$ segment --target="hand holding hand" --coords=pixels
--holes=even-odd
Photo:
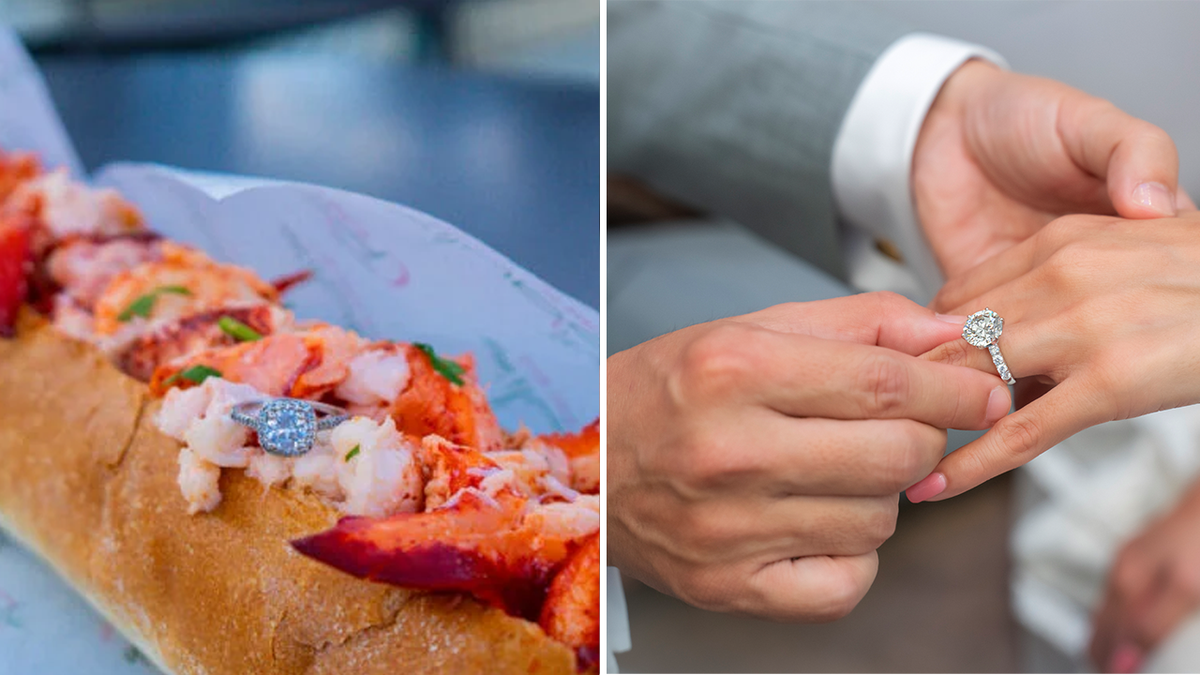
[[[1009,410],[1009,394],[997,377],[968,369],[922,361],[914,356],[956,336],[961,328],[898,296],[876,293],[811,303],[782,305],[751,314],[694,326],[659,337],[608,359],[608,513],[609,557],[617,567],[652,586],[702,608],[787,620],[832,620],[851,611],[876,576],[876,548],[893,533],[899,492],[928,473],[945,451],[945,427],[984,428]]]
[[[1040,396],[998,422],[987,434],[944,458],[933,474],[909,491],[911,499],[949,498],[1028,461],[1078,431],[1101,422],[1123,419],[1200,401],[1200,235],[1200,214],[1191,213],[1179,218],[1139,222],[1099,216],[1063,217],[1021,244],[989,260],[968,274],[946,283],[933,306],[962,316],[989,307],[1006,320],[998,345],[1014,377],[1036,378],[1035,387],[1018,381],[1018,403],[1024,403],[1020,390]],[[923,357],[932,361],[974,367],[982,372],[995,373],[990,355],[959,338],[943,344]]]
[[[912,181],[916,208],[927,238],[946,278],[951,279],[1026,239],[1058,216],[1080,213],[1118,215],[1132,219],[1174,216],[1178,206],[1192,206],[1184,193],[1177,191],[1178,161],[1175,145],[1166,133],[1150,123],[1129,116],[1111,104],[1055,81],[1007,72],[980,60],[966,63],[948,79],[926,117],[914,151]]]
[[[1094,662],[1106,672],[1136,672],[1145,655],[1157,646],[1186,619],[1200,608],[1200,481],[1172,510],[1122,547],[1109,573],[1107,589],[1095,619],[1090,651]]]

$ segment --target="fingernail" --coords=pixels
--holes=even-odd
[[[1139,184],[1133,191],[1132,198],[1135,203],[1146,207],[1164,216],[1172,216],[1176,215],[1175,198],[1165,185],[1155,182]]]
[[[948,323],[960,325],[964,325],[967,319],[967,316],[951,315],[938,313],[934,316],[939,320]]]
[[[913,503],[920,503],[938,495],[944,491],[947,485],[946,479],[944,475],[935,471],[909,488],[906,492],[909,501]]]
[[[985,416],[986,424],[990,426],[1010,412],[1011,408],[1011,399],[1007,386],[997,386],[990,393]]]
[[[1142,656],[1141,651],[1136,647],[1128,643],[1124,643],[1117,647],[1114,651],[1109,664],[1109,670],[1114,673],[1135,673],[1139,672],[1141,668]]]

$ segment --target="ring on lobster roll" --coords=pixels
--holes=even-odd
[[[572,434],[537,435],[500,428],[469,355],[446,355],[429,344],[369,339],[329,323],[298,319],[280,300],[307,272],[270,284],[247,269],[214,261],[200,250],[164,239],[147,228],[136,208],[112,191],[94,189],[59,171],[43,172],[31,155],[0,153],[0,420],[0,525],[48,563],[164,671],[182,675],[435,672],[550,673],[599,672],[599,423]]]

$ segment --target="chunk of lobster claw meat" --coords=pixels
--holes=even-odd
[[[12,337],[15,332],[15,325],[21,305],[25,302],[29,288],[29,280],[33,262],[29,229],[9,219],[2,219],[0,223],[0,337]]]
[[[539,622],[544,631],[551,637],[575,649],[579,671],[593,672],[598,670],[599,658],[600,612],[599,602],[600,586],[600,560],[599,531],[578,545],[564,566],[555,576],[551,583]]]
[[[552,574],[570,553],[570,540],[544,533],[525,518],[526,499],[507,492],[494,499],[474,489],[466,489],[443,508],[421,513],[401,514],[379,519],[352,517],[343,519],[332,529],[291,543],[299,552],[355,576],[395,585],[434,591],[466,592],[486,604],[498,607],[511,614],[533,620],[538,617]]]

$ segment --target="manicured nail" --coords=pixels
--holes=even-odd
[[[1146,207],[1164,216],[1176,216],[1175,200],[1174,196],[1163,184],[1155,182],[1139,184],[1133,191],[1132,198],[1135,203]]]
[[[946,477],[942,473],[934,472],[906,490],[906,494],[910,502],[915,503],[919,503],[925,501],[942,493],[945,489],[947,485]]]
[[[967,316],[953,315],[949,315],[938,313],[934,316],[939,320],[948,323],[960,325],[964,325],[967,319]]]
[[[1124,643],[1119,646],[1114,651],[1110,660],[1109,667],[1110,672],[1117,673],[1136,673],[1141,670],[1142,660],[1142,653],[1138,648],[1128,643]]]
[[[985,424],[990,426],[1010,412],[1011,408],[1011,400],[1007,386],[1002,385],[995,388],[990,393],[985,416]]]

